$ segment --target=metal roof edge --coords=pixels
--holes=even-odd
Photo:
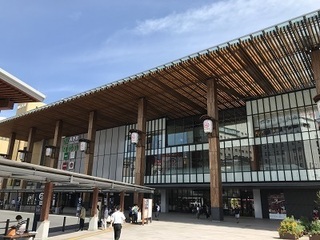
[[[60,169],[53,168],[35,164],[15,161],[10,159],[6,159],[2,157],[0,157],[0,165],[5,166],[18,168],[24,170],[22,169],[33,171],[33,175],[44,176],[47,174],[55,174],[60,176],[69,177],[70,177],[70,181],[72,182],[73,177],[79,178],[89,183],[94,182],[106,183],[113,184],[118,187],[122,187],[134,189],[138,191],[150,192],[154,192],[154,188],[135,184],[128,183],[110,179],[99,177],[94,176],[81,173],[71,172]]]

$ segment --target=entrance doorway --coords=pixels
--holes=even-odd
[[[254,217],[254,207],[253,194],[252,190],[244,189],[223,189],[223,207],[224,215],[232,215],[234,214],[233,210],[237,205],[240,209],[240,214],[243,216]]]

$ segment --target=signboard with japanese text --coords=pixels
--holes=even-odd
[[[79,142],[80,136],[76,135],[78,136],[64,137],[63,140],[62,150],[63,156],[63,160],[68,160],[77,158],[76,157],[76,153],[79,149]]]

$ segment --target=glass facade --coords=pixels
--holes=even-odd
[[[320,180],[319,143],[318,139],[319,127],[316,121],[318,114],[312,98],[315,94],[315,88],[249,101],[244,108],[233,109],[219,112],[219,132],[222,181],[226,183],[288,181],[311,181]],[[208,151],[208,137],[204,134],[199,115],[182,119],[170,119],[162,118],[147,122],[145,152],[146,156],[145,173],[145,184],[210,183]],[[130,142],[129,129],[136,129],[136,124],[116,128],[97,131],[95,145],[93,175],[122,181],[134,184],[136,146]],[[78,146],[77,139],[86,135],[79,135],[78,138],[73,137],[64,139],[60,159],[60,166],[73,161],[73,169],[67,169],[76,172],[82,172],[84,167],[84,153],[72,147]]]
[[[242,213],[248,215],[253,214],[253,204],[252,189],[240,189],[249,183],[253,186],[256,184],[286,182],[303,182],[320,180],[319,143],[319,127],[316,119],[319,114],[312,98],[316,95],[314,89],[305,89],[307,90],[247,101],[246,107],[219,112],[219,134],[222,183],[226,186],[223,190],[223,202],[225,214],[230,214],[235,203],[240,204]],[[208,138],[204,133],[200,116],[193,116],[182,119],[168,119],[164,118],[148,121],[146,127],[145,152],[146,156],[144,178],[144,183],[149,186],[159,186],[166,189],[168,197],[168,211],[190,212],[193,202],[209,203],[209,188],[210,178],[208,153],[209,149]],[[135,172],[136,146],[131,143],[129,130],[137,128],[135,124],[96,132],[93,175],[131,183],[135,183]],[[75,157],[70,159],[75,163],[72,171],[79,172],[83,171],[84,161],[84,153],[72,148],[73,141],[69,140],[62,148],[61,165],[65,162],[64,157],[70,158],[70,153]],[[235,189],[232,184],[236,183],[241,188]],[[169,186],[179,186],[179,189],[173,190]]]
[[[295,181],[318,180],[317,174],[319,166],[318,130],[318,126],[316,122],[317,114],[316,107],[311,97],[315,95],[315,89],[309,89],[303,91],[280,95],[273,97],[261,99],[247,104],[248,118],[252,122],[253,128],[253,132],[251,138],[254,144],[253,147],[258,148],[259,170],[265,173],[262,177],[262,180],[280,181]]]
[[[252,101],[248,101],[245,108],[235,109],[219,112],[219,132],[221,169],[223,182],[255,182],[319,180],[320,174],[316,174],[319,168],[318,135],[318,126],[315,120],[317,115],[316,108],[311,97],[315,95],[315,89],[308,89],[303,91],[284,94]],[[200,116],[169,120],[164,118],[147,122],[145,180],[145,184],[192,183],[209,183],[208,137],[204,134]],[[135,146],[130,143],[128,133],[126,139],[125,157],[123,171],[123,181],[134,183]],[[126,133],[136,126],[127,126]]]

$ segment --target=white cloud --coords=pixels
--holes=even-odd
[[[196,9],[190,9],[184,12],[175,12],[161,18],[153,19],[146,19],[140,22],[132,29],[120,29],[103,42],[98,47],[96,44],[94,48],[85,50],[78,54],[68,58],[64,58],[65,61],[69,62],[99,65],[111,64],[121,62],[125,64],[131,62],[146,71],[148,64],[154,67],[163,64],[162,60],[168,61],[177,59],[201,50],[215,46],[224,42],[232,40],[301,15],[315,10],[319,7],[317,1],[311,0],[289,0],[285,1],[273,0],[225,0],[202,6]],[[155,62],[156,66],[151,63],[151,58]],[[143,63],[146,67],[140,67]]]
[[[283,18],[283,21],[287,20],[286,16],[298,11],[302,14],[307,13],[303,10],[317,10],[318,4],[315,0],[289,0],[285,1],[271,0],[228,0],[226,1],[219,1],[209,5],[207,5],[197,9],[192,9],[182,13],[173,13],[162,18],[154,19],[147,19],[139,23],[134,30],[136,33],[144,35],[159,32],[163,32],[180,33],[198,31],[205,28],[207,30],[228,27],[228,24],[237,25],[241,24],[246,19],[258,19],[268,16],[271,18]],[[251,22],[251,25],[255,25],[255,22]]]

